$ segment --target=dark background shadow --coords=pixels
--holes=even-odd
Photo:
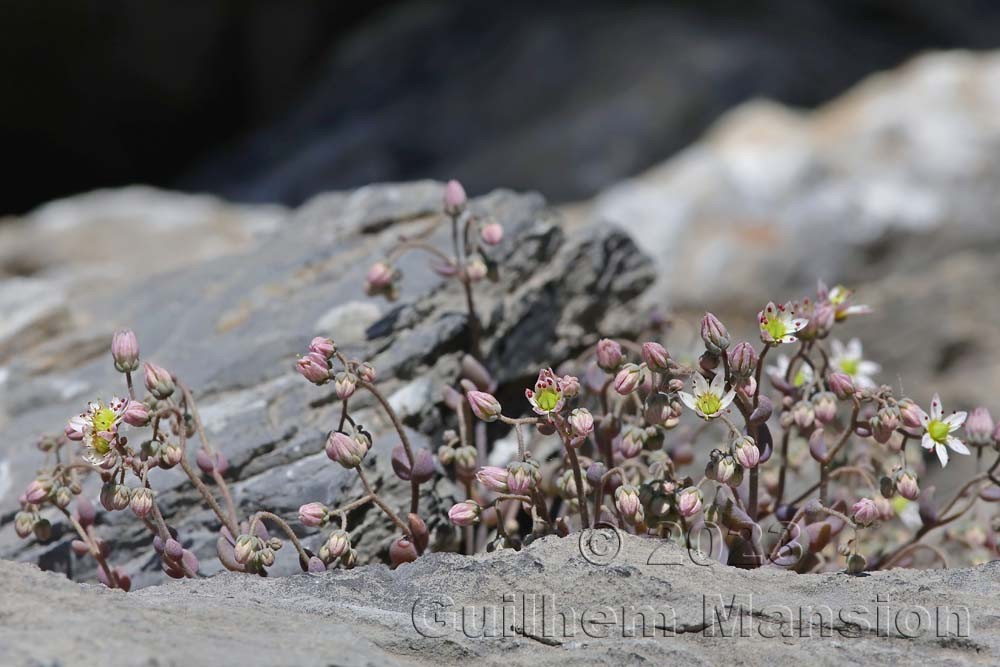
[[[499,185],[537,189],[558,202],[577,199],[662,160],[697,137],[721,112],[750,97],[765,96],[795,105],[812,106],[827,100],[870,72],[892,66],[927,48],[990,48],[1000,44],[1000,3],[984,0],[827,0],[616,2],[363,2],[239,0],[77,0],[73,2],[14,0],[0,5],[0,78],[4,85],[0,133],[8,175],[0,196],[0,213],[22,212],[46,200],[93,188],[138,182],[215,193],[239,200],[298,203],[318,191],[388,180],[460,176],[473,194]]]

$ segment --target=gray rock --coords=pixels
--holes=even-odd
[[[464,300],[458,285],[444,285],[417,254],[406,255],[398,263],[405,276],[400,301],[392,304],[363,296],[364,273],[400,234],[424,227],[441,206],[441,184],[425,182],[379,186],[320,196],[269,231],[251,223],[264,213],[253,213],[244,221],[250,230],[224,252],[186,259],[180,268],[76,292],[58,331],[14,338],[21,347],[5,366],[5,385],[18,388],[0,395],[0,517],[0,556],[36,561],[82,578],[94,576],[89,561],[71,558],[64,524],[53,514],[56,539],[46,546],[18,540],[11,529],[16,500],[43,459],[30,445],[40,433],[57,431],[91,399],[123,392],[122,379],[113,369],[107,347],[114,326],[129,325],[138,333],[144,359],[165,365],[195,390],[210,438],[229,457],[233,493],[241,515],[265,508],[292,519],[299,505],[316,500],[336,505],[361,495],[357,478],[322,455],[326,433],[336,426],[340,407],[331,387],[314,388],[293,372],[295,355],[304,352],[313,334],[331,335],[348,355],[369,359],[378,370],[380,387],[400,410],[416,446],[437,449],[445,415],[439,403],[443,386],[455,382],[467,334]],[[620,230],[583,239],[567,239],[540,196],[499,191],[473,201],[471,206],[505,225],[505,242],[494,249],[502,264],[499,282],[477,285],[477,305],[485,323],[484,351],[503,389],[523,391],[524,381],[542,365],[564,358],[595,339],[607,311],[620,310],[653,281],[652,265]],[[209,574],[220,567],[214,555],[216,521],[180,472],[156,470],[153,481],[166,515]],[[114,563],[125,564],[139,586],[161,579],[146,529],[125,512],[104,516],[98,533],[114,542]],[[399,441],[387,419],[359,394],[351,413],[376,436],[369,462],[373,483],[396,506],[405,506],[409,489],[392,474],[388,454]],[[392,533],[376,512],[362,511],[351,517],[359,551],[368,558],[382,556]],[[444,547],[454,531],[440,521],[455,492],[446,480],[425,486],[424,516]],[[275,573],[296,571],[295,558],[285,550]],[[82,234],[107,216],[92,213],[78,230]],[[431,241],[446,244],[447,232],[443,227]],[[309,534],[306,545],[318,548],[319,534]],[[92,211],[92,201],[85,197],[80,206]],[[617,327],[636,319],[620,316]],[[154,203],[167,196],[150,193]]]
[[[0,617],[0,660],[4,665],[64,664],[197,664],[350,665],[415,664],[554,665],[574,662],[599,665],[643,664],[848,665],[921,663],[930,665],[995,664],[1000,660],[1000,561],[972,569],[927,571],[895,570],[857,578],[838,573],[799,575],[767,568],[749,572],[702,561],[670,543],[624,535],[617,554],[603,565],[586,560],[577,537],[540,539],[520,552],[504,551],[470,557],[434,553],[390,572],[383,564],[321,574],[265,579],[228,573],[207,579],[168,583],[128,594],[75,583],[25,564],[0,562]]]

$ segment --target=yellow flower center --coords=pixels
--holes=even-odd
[[[938,420],[933,420],[928,423],[927,430],[928,433],[934,441],[942,444],[946,443],[948,434],[950,433],[950,429],[949,425],[942,421]]]
[[[551,411],[555,408],[561,396],[560,393],[551,388],[547,388],[540,391],[536,396],[536,402],[539,408],[545,411]]]
[[[696,399],[696,406],[704,415],[713,415],[719,411],[721,407],[721,401],[719,397],[713,393],[706,393]]]
[[[853,377],[857,374],[860,361],[861,360],[846,358],[841,360],[839,364],[842,371],[848,375]]]
[[[96,432],[103,432],[110,431],[115,422],[115,413],[110,407],[102,407],[97,411],[95,412],[92,418],[93,425]]]
[[[795,387],[800,387],[804,385],[807,381],[807,377],[806,373],[804,369],[799,369],[796,373],[793,379],[793,383]]]
[[[848,289],[840,285],[839,285],[830,290],[828,298],[830,303],[835,306],[843,304],[850,294]]]
[[[770,318],[765,321],[764,329],[770,336],[774,340],[779,340],[786,335],[787,330],[783,321],[777,318]]]
[[[109,453],[111,448],[110,442],[99,436],[94,436],[92,442],[93,450],[99,455],[103,456]]]

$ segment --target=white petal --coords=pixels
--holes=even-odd
[[[939,395],[935,393],[932,398],[930,413],[931,420],[941,420],[943,415],[943,409]]]
[[[946,446],[940,444],[936,444],[935,451],[943,467],[947,465],[949,458]]]
[[[967,412],[963,411],[958,411],[946,417],[941,421],[949,425],[949,432],[953,432],[959,428],[965,423],[967,416]]]
[[[710,392],[716,395],[721,396],[724,391],[726,379],[723,373],[717,373],[713,378],[710,384]]]
[[[721,412],[727,408],[733,401],[735,397],[735,390],[731,390],[721,398],[719,412]]]
[[[697,402],[695,396],[687,392],[681,391],[677,393],[683,404],[692,410],[696,410],[696,404]]]
[[[854,315],[869,314],[872,312],[872,308],[867,305],[852,305],[847,308],[843,311],[845,315]]]
[[[919,412],[919,416],[921,424],[926,428],[930,421],[930,416],[922,409],[918,407]]]
[[[847,345],[847,353],[852,357],[856,359],[861,359],[863,356],[863,350],[861,341],[857,338],[851,338]]]
[[[846,350],[844,344],[838,339],[831,339],[831,356],[836,359],[839,359],[845,356]]]
[[[803,329],[808,325],[809,321],[807,318],[795,318],[791,320],[790,326],[791,330],[795,332],[799,331]]]
[[[784,343],[794,343],[799,339],[794,335],[787,335],[783,337],[777,342]]]
[[[970,451],[963,442],[962,442],[957,438],[953,436],[948,436],[947,443],[950,448],[957,453],[965,455],[969,455]]]
[[[693,375],[693,390],[695,396],[700,397],[709,391],[709,384],[699,372],[695,372]]]
[[[924,433],[921,442],[921,446],[926,449],[933,449],[935,446],[935,442],[928,433]]]
[[[858,362],[857,374],[860,375],[870,376],[881,372],[881,365],[875,362],[864,360]]]

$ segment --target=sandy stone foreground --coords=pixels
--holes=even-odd
[[[676,546],[623,535],[618,549],[613,535],[604,534],[581,546],[577,537],[546,538],[519,552],[508,551],[472,557],[437,552],[392,572],[380,564],[322,574],[265,579],[229,574],[150,587],[129,594],[77,583],[22,563],[0,561],[0,664],[161,665],[201,664],[282,665],[479,664],[483,665],[620,664],[749,665],[811,664],[834,665],[873,664],[996,665],[1000,660],[1000,560],[975,568],[932,571],[896,570],[854,578],[843,574],[797,575],[771,569],[743,571],[714,564],[700,565]]]

